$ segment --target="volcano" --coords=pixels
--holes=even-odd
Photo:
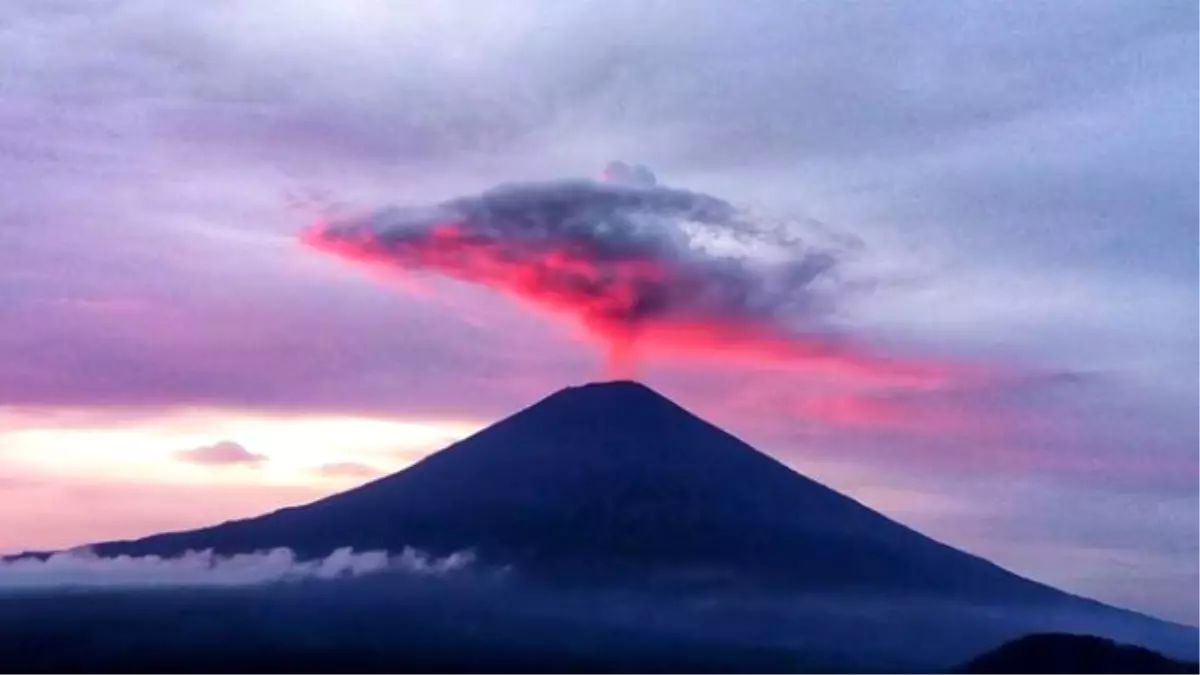
[[[720,589],[767,599],[790,612],[812,597],[834,599],[833,610],[811,610],[799,621],[813,637],[834,624],[829,619],[851,605],[861,608],[852,627],[832,638],[850,644],[868,630],[875,641],[893,640],[890,654],[908,654],[913,648],[912,630],[933,631],[949,646],[953,634],[963,649],[945,657],[961,658],[1027,631],[1048,630],[1095,633],[1195,658],[1196,630],[1106,606],[1022,577],[982,559],[933,540],[803,476],[637,382],[619,381],[567,388],[395,474],[309,504],[202,529],[93,545],[98,555],[168,556],[206,548],[225,555],[287,546],[302,558],[324,556],[339,548],[400,550],[409,547],[440,555],[469,550],[482,565],[507,568],[543,589],[635,588]]]
[[[567,388],[398,473],[314,503],[204,529],[94,546],[99,555],[174,555],[190,549],[232,554],[285,546],[305,556],[322,556],[339,547],[398,550],[406,546],[440,554],[471,549],[482,559],[562,581],[653,574],[716,578],[744,583],[862,591],[881,589],[944,593],[967,597],[1045,598],[1056,592],[927,538],[795,472],[639,383],[620,381]]]

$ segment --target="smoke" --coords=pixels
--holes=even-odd
[[[0,561],[0,589],[25,589],[71,587],[238,586],[308,579],[331,579],[389,572],[439,576],[465,569],[475,560],[470,552],[459,552],[440,559],[407,547],[397,556],[381,550],[357,552],[344,546],[324,558],[301,561],[291,549],[284,548],[227,556],[215,555],[212,550],[190,551],[176,557],[144,556],[98,556],[86,548],[56,553],[46,558],[26,557]]]
[[[647,168],[613,162],[599,180],[570,180],[502,185],[478,194],[419,208],[388,207],[366,215],[321,222],[302,233],[303,243],[326,253],[410,274],[431,273],[496,289],[557,315],[571,318],[605,349],[611,375],[630,375],[639,357],[648,353],[689,357],[748,358],[890,379],[916,380],[941,379],[937,368],[873,356],[823,327],[838,296],[838,269],[846,248],[816,245],[800,237],[798,223],[767,221],[712,195],[662,186]]]

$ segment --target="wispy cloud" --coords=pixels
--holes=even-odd
[[[292,550],[285,548],[228,556],[215,555],[211,550],[191,551],[176,557],[142,556],[100,557],[86,549],[56,553],[43,559],[31,557],[0,560],[0,589],[18,589],[75,587],[234,586],[292,581],[310,578],[329,579],[392,572],[431,575],[442,575],[463,570],[473,562],[475,556],[463,551],[440,559],[408,547],[396,555],[382,550],[357,552],[348,547],[337,549],[324,558],[301,560]]]
[[[363,477],[372,477],[380,475],[384,472],[381,469],[364,463],[354,462],[336,462],[321,465],[315,468],[316,472],[324,476],[335,477],[350,477],[354,478]]]
[[[225,440],[211,445],[176,452],[174,456],[180,461],[197,464],[214,466],[237,465],[257,466],[269,459],[266,455],[251,452],[237,442]]]

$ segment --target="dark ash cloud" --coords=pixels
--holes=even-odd
[[[607,179],[508,184],[422,208],[389,207],[361,217],[334,219],[309,228],[301,237],[309,246],[334,255],[404,273],[432,273],[493,288],[574,320],[608,350],[610,372],[626,375],[641,352],[751,358],[871,378],[936,381],[947,376],[942,368],[876,356],[829,329],[824,319],[837,301],[840,283],[837,265],[849,251],[802,231],[800,222],[772,222],[712,195],[662,186],[648,169],[613,162],[604,173]]]

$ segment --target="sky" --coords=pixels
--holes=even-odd
[[[161,2],[7,2],[0,12],[0,552],[52,548],[209,524],[312,500],[401,468],[566,385],[632,375],[796,469],[934,537],[1061,588],[1194,625],[1198,617],[1198,470],[1197,5],[1186,1],[1027,0],[1015,3],[514,0],[506,3],[343,1]],[[611,231],[591,230],[595,247],[656,262],[651,281],[670,285],[665,310],[646,320],[495,268],[521,241],[484,219],[457,223],[453,243],[487,232],[489,255],[460,256],[425,213],[447,203],[479,212],[503,184],[535,211],[572,184],[601,201],[628,189],[730,206],[750,241],[720,241],[733,221],[688,213],[689,222],[656,240],[612,249]],[[614,159],[651,168],[655,186],[631,187],[601,174]],[[399,231],[418,257],[393,256]],[[664,214],[635,212],[640,233]]]

